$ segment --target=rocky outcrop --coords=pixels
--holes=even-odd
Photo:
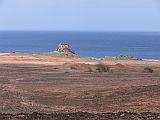
[[[125,55],[121,55],[119,56],[105,56],[105,60],[143,60],[141,59],[133,56]]]
[[[59,46],[60,47],[56,50],[59,52],[62,53],[73,54],[77,54],[72,50],[71,49],[69,45],[64,43],[60,43]]]
[[[58,49],[56,49],[55,51],[51,51],[47,54],[57,55],[64,56],[77,56],[77,55],[71,48],[69,44],[61,43],[60,42]]]

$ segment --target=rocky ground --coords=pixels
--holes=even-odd
[[[160,119],[159,113],[160,111],[160,61],[125,60],[103,60],[91,58],[64,57],[60,56],[42,55],[15,54],[0,55],[0,119],[7,120],[9,119],[14,120],[20,119],[21,120],[57,120],[73,120],[97,120],[101,119],[118,120],[156,120]],[[151,68],[153,72],[143,69],[146,68]]]
[[[0,114],[0,120],[160,120],[160,114],[156,113],[139,113],[129,113],[125,112],[113,113],[103,113],[95,114],[83,112],[78,112],[76,113],[58,113],[50,114],[40,113],[24,114],[20,113],[22,114]]]

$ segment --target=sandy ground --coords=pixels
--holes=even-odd
[[[41,112],[45,113],[60,112],[88,112],[92,113],[115,112],[160,112],[160,61],[101,61],[110,67],[110,71],[106,72],[88,71],[88,68],[95,68],[95,65],[100,62],[84,61],[79,58],[64,57],[48,56],[42,56],[20,55],[8,54],[6,55],[1,55],[0,58],[0,113],[26,113]],[[152,73],[147,73],[142,70],[147,66],[151,67],[155,71]]]

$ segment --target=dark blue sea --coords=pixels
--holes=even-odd
[[[20,31],[22,32],[14,31],[1,31],[0,34],[0,51],[3,52],[45,52],[49,51],[54,50],[57,48],[59,43],[62,42],[70,44],[71,47],[78,55],[83,56],[93,56],[100,57],[107,56],[126,55],[130,55],[145,59],[160,59],[160,33],[152,32],[147,32],[149,33],[143,32],[32,32],[28,32]]]

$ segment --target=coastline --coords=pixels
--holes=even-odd
[[[143,59],[141,60],[148,61],[160,61],[160,60],[154,59]]]
[[[99,58],[100,57],[92,57],[72,56],[67,56],[56,51],[54,53],[54,51],[52,52],[34,52],[30,53],[26,52],[0,52],[0,58],[1,64],[4,63],[12,63],[21,64],[25,63],[32,64],[41,64],[56,65],[61,65],[65,63],[72,63],[70,62],[77,63],[95,64],[100,63],[111,64],[113,65],[118,63],[127,64],[144,64],[149,65],[150,63],[153,64],[159,64],[160,60],[156,59],[141,59],[131,56],[107,56]]]
[[[6,52],[0,52],[0,56],[6,55],[10,55],[12,53]]]

